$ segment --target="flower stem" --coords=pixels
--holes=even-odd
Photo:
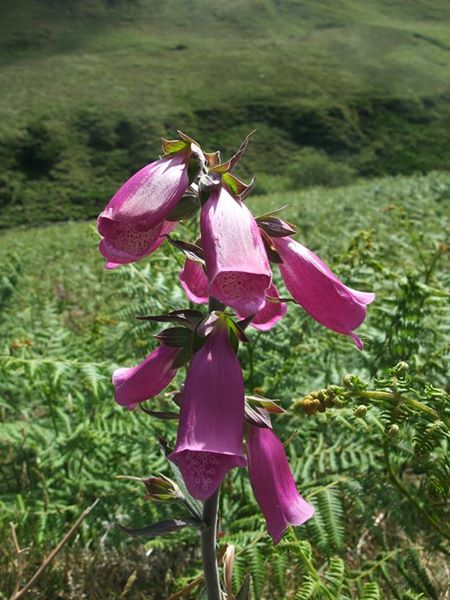
[[[222,600],[222,597],[216,551],[217,524],[218,518],[218,512],[220,489],[220,485],[217,490],[211,497],[204,501],[203,510],[203,519],[204,527],[201,533],[201,543],[204,577],[207,596],[207,600]],[[209,297],[208,312],[210,313],[216,310],[224,310],[225,306],[213,297]]]
[[[221,591],[216,553],[216,540],[219,498],[220,487],[214,494],[204,502],[203,516],[204,526],[201,536],[201,541],[204,577],[207,595],[207,600],[221,600]]]

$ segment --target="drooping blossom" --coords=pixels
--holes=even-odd
[[[190,301],[199,304],[206,304],[208,301],[208,281],[202,265],[200,263],[187,259],[184,267],[179,276],[180,282]],[[279,295],[278,291],[272,282],[266,292],[266,298],[262,309],[257,312],[251,322],[250,325],[259,330],[264,331],[268,331],[281,320],[287,311],[287,307],[286,303],[275,302],[271,299],[278,299]],[[238,316],[243,318],[242,314]]]
[[[242,442],[244,418],[244,383],[239,361],[230,344],[226,327],[220,320],[200,350],[195,353],[190,364],[182,394],[180,417],[176,447],[169,457],[179,467],[189,492],[197,499],[203,500],[211,496],[216,490],[229,470],[234,467],[245,466],[246,462],[243,453]]]
[[[108,260],[105,264],[105,269],[114,269],[118,267],[122,264],[133,262],[151,254],[162,244],[166,237],[176,226],[176,222],[163,221],[163,222],[147,232],[142,234],[141,243],[145,238],[148,242],[147,249],[143,255],[130,254],[131,246],[128,246],[128,251],[119,250],[118,246],[112,246],[105,237],[100,243],[99,247],[101,254]],[[136,241],[139,237],[140,232],[136,229],[134,234]],[[110,225],[103,225],[106,228]],[[115,228],[114,224],[110,227]]]
[[[156,396],[164,390],[176,375],[177,370],[172,367],[173,362],[181,349],[178,348],[160,345],[141,363],[135,367],[127,368],[120,368],[115,370],[112,377],[113,384],[115,388],[115,399],[117,403],[129,409],[134,409],[139,403]]]
[[[186,258],[185,264],[179,276],[180,283],[189,299],[192,302],[198,304],[208,303],[208,281],[201,263]]]
[[[249,425],[247,440],[248,467],[250,480],[254,495],[266,520],[268,532],[275,544],[279,542],[284,532],[289,525],[301,525],[313,516],[315,508],[302,498],[297,489],[282,443],[271,429]]]
[[[283,262],[279,266],[285,285],[295,300],[318,322],[332,330],[351,337],[360,350],[363,346],[362,341],[353,331],[360,326],[366,317],[367,307],[375,298],[375,294],[355,290],[344,285],[322,260],[307,248],[290,237],[272,238],[277,251]]]
[[[256,313],[264,306],[266,293],[271,281],[271,271],[267,256],[256,221],[244,203],[234,197],[223,187],[219,186],[211,192],[210,197],[202,207],[201,218],[201,235],[209,284],[209,294],[224,304],[233,308],[245,317]]]
[[[266,291],[266,297],[265,302],[261,310],[259,310],[251,321],[250,325],[261,331],[268,331],[278,323],[285,315],[287,311],[287,303],[274,301],[273,299],[279,299],[279,294],[275,285],[272,283]]]
[[[188,168],[193,149],[189,144],[186,148],[147,165],[135,174],[120,187],[98,218],[97,229],[103,239],[100,243],[100,251],[107,260],[115,265],[133,262],[146,256],[155,250],[162,241],[161,237],[167,233],[164,228],[176,226],[165,222],[166,218],[182,197],[189,184]]]

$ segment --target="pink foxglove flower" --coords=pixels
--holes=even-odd
[[[181,349],[162,345],[156,348],[144,361],[135,367],[127,368],[120,368],[114,371],[112,379],[115,390],[115,398],[117,403],[129,409],[134,409],[137,404],[146,400],[152,398],[162,392],[169,384],[176,375],[177,370],[172,367],[173,362]]]
[[[273,283],[272,283],[266,291],[266,299],[262,309],[257,312],[250,325],[261,331],[268,331],[278,323],[285,315],[287,311],[287,304],[285,303],[275,302],[270,299],[279,299],[279,294],[277,289]]]
[[[198,304],[208,303],[208,281],[202,265],[198,262],[186,258],[185,264],[179,276],[180,283],[189,299],[192,302]]]
[[[273,538],[275,545],[279,542],[284,532],[289,525],[301,525],[314,515],[314,507],[304,500],[297,490],[282,443],[271,429],[249,425],[249,432],[247,438],[248,466],[250,481],[256,499],[266,520],[269,535]]]
[[[229,470],[234,467],[245,466],[246,462],[243,453],[242,442],[244,419],[244,383],[239,361],[230,344],[227,328],[219,322],[200,350],[194,354],[189,367],[182,395],[179,427],[176,445],[169,457],[180,469],[188,490],[195,498],[203,500],[211,496],[216,490]]]
[[[110,263],[121,264],[133,262],[147,256],[159,245],[159,238],[163,234],[164,220],[182,197],[189,184],[188,168],[192,150],[190,145],[185,149],[149,164],[132,176],[115,194],[99,217],[97,223],[97,229],[104,239],[100,243],[100,251]]]
[[[184,267],[179,276],[180,282],[188,297],[191,302],[199,304],[204,304],[208,303],[208,281],[202,265],[200,263],[187,259]],[[286,303],[274,302],[270,298],[279,298],[279,294],[274,284],[272,282],[266,292],[266,300],[261,310],[257,312],[250,324],[255,328],[262,331],[268,331],[285,316],[287,309]],[[244,318],[241,314],[237,316]]]
[[[362,324],[366,316],[367,306],[375,299],[375,294],[354,290],[344,285],[322,260],[303,245],[289,237],[277,237],[272,239],[283,263],[279,265],[280,271],[286,286],[293,298],[317,321],[326,327],[342,334],[352,337],[358,348],[362,349],[363,345],[361,340],[353,331]]]
[[[101,253],[107,260],[105,267],[107,269],[113,269],[118,267],[122,264],[126,264],[133,262],[151,254],[162,244],[168,234],[176,227],[177,223],[175,222],[164,221],[154,228],[143,234],[141,241],[145,238],[148,244],[147,248],[144,254],[140,255],[130,254],[130,252],[121,250],[116,246],[111,245],[106,238],[101,241],[99,247]],[[134,235],[139,237],[139,232],[135,231]],[[105,223],[104,227],[109,227]],[[115,228],[114,224],[110,227]]]
[[[271,271],[267,256],[257,223],[248,208],[240,200],[233,198],[225,188],[219,187],[214,190],[202,208],[201,217],[201,234],[209,285],[209,294],[224,304],[233,308],[242,315],[249,316],[256,313],[264,306],[266,291],[271,282]]]

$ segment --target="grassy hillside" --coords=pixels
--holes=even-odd
[[[301,492],[316,505],[317,518],[298,534],[313,545],[312,559],[321,577],[329,570],[328,560],[345,561],[346,579],[357,598],[442,599],[446,583],[444,542],[417,511],[422,503],[441,528],[445,526],[445,491],[432,492],[445,478],[445,447],[427,447],[429,455],[417,456],[417,415],[400,413],[400,433],[391,440],[390,427],[398,416],[371,402],[366,419],[357,418],[351,406],[308,417],[292,408],[292,401],[315,389],[340,382],[347,371],[382,381],[397,361],[409,362],[413,398],[430,403],[447,381],[449,319],[446,310],[449,283],[448,254],[450,175],[434,173],[425,176],[386,178],[332,190],[317,189],[250,198],[255,214],[289,203],[285,216],[299,225],[298,238],[320,254],[352,288],[376,291],[377,298],[360,333],[365,341],[364,353],[358,352],[349,339],[324,329],[293,304],[284,320],[268,335],[249,331],[253,346],[240,348],[248,391],[261,386],[268,396],[280,398],[289,415],[273,419],[281,439],[290,439],[288,450]],[[0,282],[0,417],[3,423],[0,434],[0,570],[5,598],[14,585],[14,566],[9,521],[15,521],[21,546],[30,548],[25,555],[27,575],[83,509],[98,496],[102,502],[34,590],[32,598],[163,599],[198,574],[197,535],[188,533],[141,543],[126,539],[116,524],[143,526],[167,514],[165,508],[143,500],[143,490],[134,484],[113,479],[118,474],[145,476],[167,470],[156,441],[159,434],[174,441],[175,425],[150,418],[140,410],[130,414],[114,403],[110,375],[115,365],[134,365],[150,351],[155,326],[133,317],[187,305],[176,281],[179,257],[168,244],[146,261],[107,272],[97,249],[97,236],[91,223],[68,223],[28,229],[13,229],[0,235],[0,261],[4,268]],[[224,540],[237,545],[236,584],[249,569],[254,577],[254,598],[293,599],[305,576],[293,539],[273,548],[242,468],[226,479],[228,503],[222,507]],[[383,449],[395,455],[394,466],[402,483],[419,496],[414,505],[392,484],[383,461]],[[164,396],[147,403],[157,410],[174,409],[170,402]],[[176,236],[195,235],[179,226]],[[437,468],[432,481],[427,474],[431,464]],[[343,569],[333,579],[342,583]]]
[[[219,146],[230,152],[252,127],[258,130],[243,174],[257,173],[261,192],[271,189],[274,174],[283,173],[276,186],[295,190],[315,182],[334,185],[347,182],[359,175],[407,173],[447,167],[450,157],[450,4],[444,0],[423,0],[411,3],[406,0],[331,1],[283,0],[167,0],[163,3],[152,0],[40,0],[2,0],[0,16],[0,226],[94,216],[114,189],[132,172],[159,154],[158,138],[182,127],[212,150]]]

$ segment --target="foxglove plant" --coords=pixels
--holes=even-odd
[[[274,402],[258,396],[246,396],[243,377],[238,357],[239,344],[249,342],[244,330],[250,325],[261,331],[268,331],[286,315],[288,300],[301,305],[316,321],[335,332],[352,337],[360,350],[363,344],[354,331],[363,321],[374,294],[350,289],[313,253],[294,239],[295,227],[274,214],[254,217],[244,202],[255,184],[246,185],[231,173],[246,149],[248,136],[231,160],[221,163],[219,152],[207,153],[189,136],[179,132],[179,140],[163,140],[164,156],[140,170],[119,189],[99,217],[97,227],[101,236],[100,251],[107,261],[105,267],[113,268],[142,259],[156,250],[165,240],[184,253],[186,261],[178,279],[189,300],[200,306],[142,318],[172,324],[156,336],[159,345],[139,366],[118,368],[113,375],[116,402],[130,410],[161,393],[173,380],[181,367],[188,367],[184,385],[172,396],[180,412],[161,412],[143,409],[154,417],[179,420],[175,448],[165,447],[167,457],[173,464],[178,484],[163,476],[142,479],[152,499],[182,503],[190,516],[156,523],[142,530],[126,530],[129,534],[153,536],[170,532],[189,525],[198,527],[201,533],[205,586],[208,600],[223,600],[216,556],[216,534],[220,485],[231,469],[248,467],[250,483],[274,543],[278,543],[288,525],[300,526],[314,515],[314,509],[298,492],[282,443],[273,431],[270,414],[283,411]],[[177,222],[192,218],[200,210],[198,240],[190,242],[171,237]],[[286,287],[292,298],[283,298],[273,283],[270,263],[277,264]],[[208,304],[207,312],[200,309],[202,304]]]

